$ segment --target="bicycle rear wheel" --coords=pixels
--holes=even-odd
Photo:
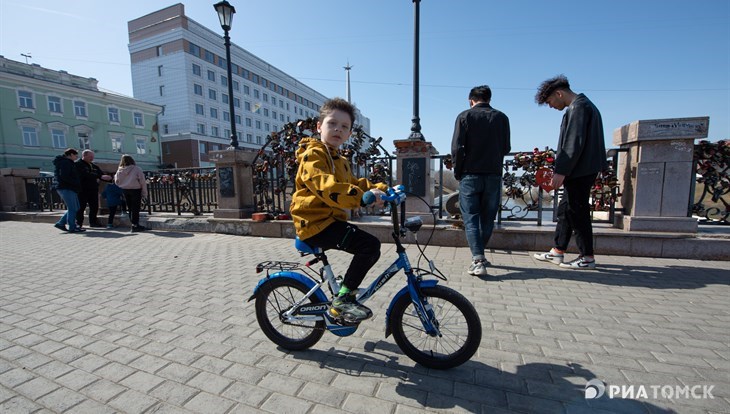
[[[424,299],[430,306],[434,315],[434,320],[442,336],[431,336],[427,334],[413,304],[409,295],[404,295],[395,303],[390,315],[390,324],[395,341],[404,353],[416,362],[426,367],[436,369],[449,369],[462,364],[472,357],[480,345],[482,332],[480,319],[474,307],[464,296],[452,289],[442,286],[436,286],[420,289]]]
[[[256,317],[263,332],[271,341],[288,350],[299,350],[306,349],[317,343],[324,333],[325,327],[323,320],[312,321],[308,320],[289,322],[283,320],[282,315],[307,293],[309,289],[298,280],[282,277],[272,279],[260,287],[255,301]],[[312,295],[309,303],[318,303]]]

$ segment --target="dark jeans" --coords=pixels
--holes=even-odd
[[[574,232],[576,236],[576,242],[581,256],[594,256],[592,226],[590,214],[590,191],[595,182],[597,174],[592,174],[587,176],[579,177],[572,179],[567,177],[564,183],[564,192],[558,206],[557,216],[558,220],[555,231],[554,239],[556,248],[565,251]]]
[[[347,271],[344,277],[343,283],[348,289],[353,290],[357,289],[361,284],[367,273],[378,260],[380,256],[380,251],[381,243],[376,237],[366,232],[361,230],[354,225],[340,221],[336,221],[321,232],[303,241],[314,247],[319,247],[325,250],[332,249],[341,250],[353,254],[353,258]]]
[[[87,190],[85,189],[78,193],[79,203],[79,208],[76,214],[76,221],[80,227],[84,222],[84,213],[88,205],[89,208],[89,225],[99,225],[97,217],[99,206],[98,190]]]
[[[464,175],[459,183],[459,203],[464,225],[467,240],[473,257],[484,255],[484,250],[493,233],[495,217],[499,210],[502,192],[501,183],[501,174],[488,174],[486,175]]]
[[[139,216],[141,205],[142,196],[141,195],[141,189],[124,189],[124,195],[129,211],[130,220],[133,226],[139,226]]]

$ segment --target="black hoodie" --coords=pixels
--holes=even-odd
[[[78,193],[81,189],[81,182],[73,161],[69,158],[62,155],[57,155],[53,162],[55,167],[54,170],[53,189],[68,189]]]

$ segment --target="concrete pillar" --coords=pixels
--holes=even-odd
[[[251,165],[257,153],[238,149],[240,150],[232,150],[216,151],[210,153],[211,160],[216,164],[216,172],[218,187],[218,207],[213,214],[214,218],[233,219],[251,218],[252,214],[255,210],[253,198],[253,183]]]
[[[433,223],[433,218],[429,206],[434,202],[434,182],[431,172],[431,155],[437,155],[437,151],[430,142],[410,139],[395,140],[397,172],[396,177],[397,184],[403,184],[407,191],[423,198],[429,205],[414,197],[408,200],[406,204],[408,216],[419,214],[426,223]]]
[[[708,137],[709,117],[695,117],[636,121],[614,130],[613,144],[628,150],[625,156],[620,158],[617,173],[622,194],[620,202],[626,212],[616,215],[616,226],[629,231],[657,231],[693,233],[697,231],[697,221],[688,215],[688,209],[693,197],[691,191],[695,168],[693,160],[694,140]]]

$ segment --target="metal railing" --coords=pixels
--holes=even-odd
[[[206,168],[168,169],[145,172],[148,189],[148,199],[144,200],[142,208],[150,214],[157,212],[177,213],[179,216],[183,213],[191,213],[196,216],[205,213],[212,213],[218,205],[218,197],[216,171],[212,166]]]

